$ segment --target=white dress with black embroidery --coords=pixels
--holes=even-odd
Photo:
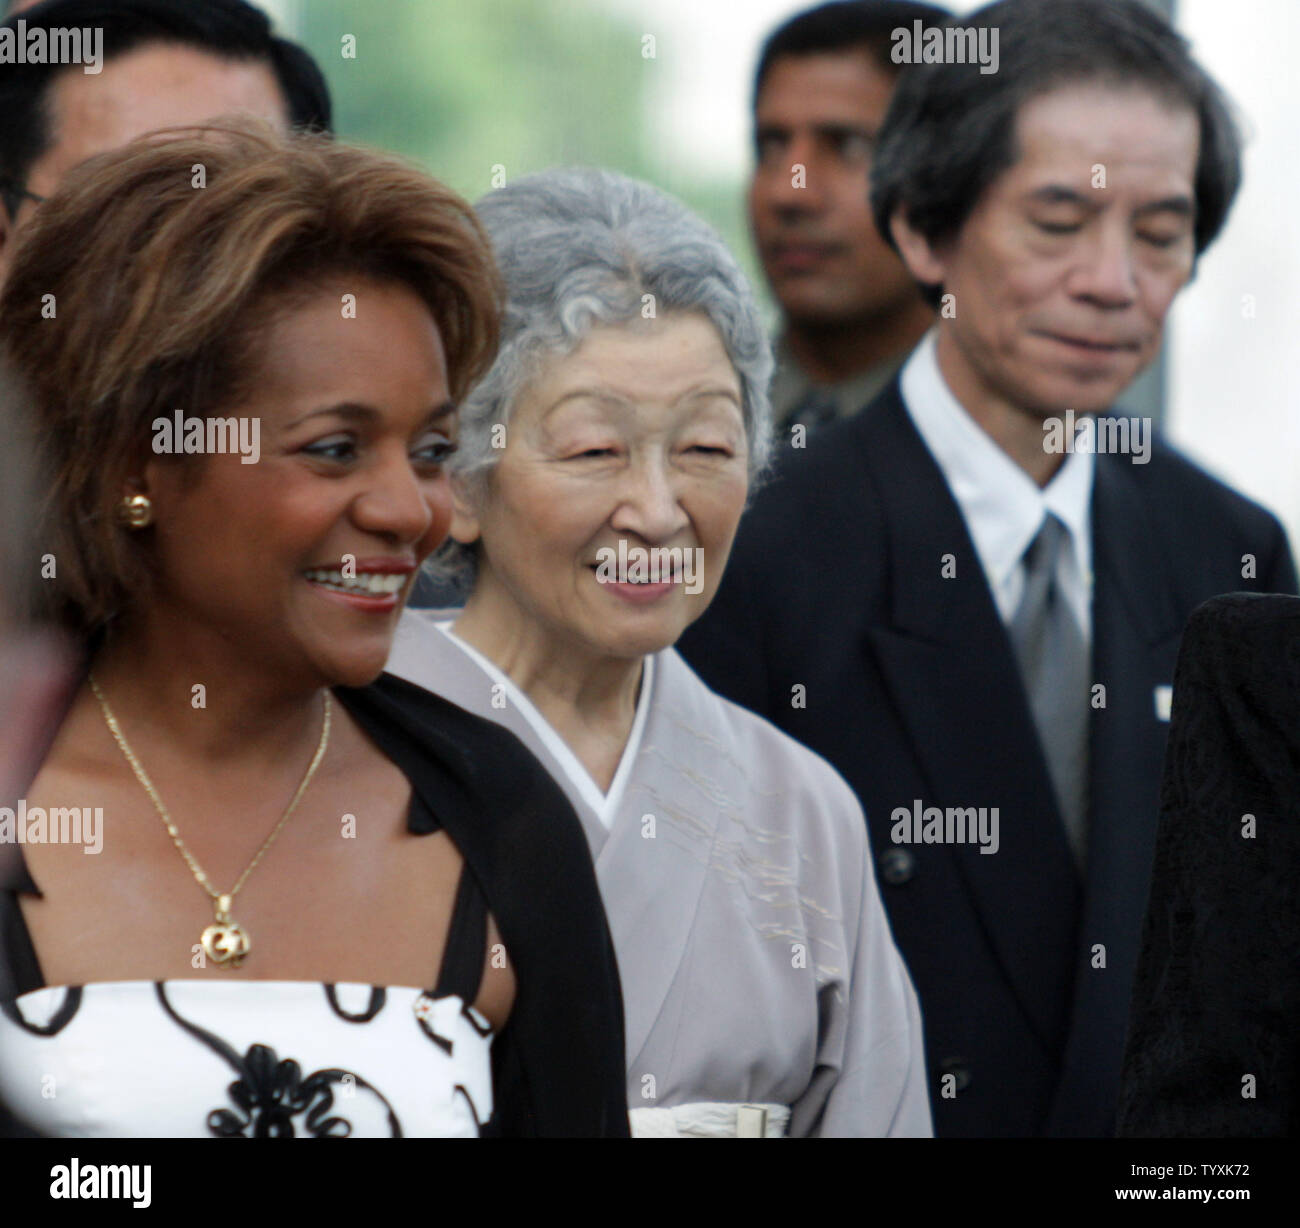
[[[476,1137],[492,1115],[491,1025],[468,1003],[476,999],[486,950],[486,903],[472,875],[464,870],[436,990],[311,982],[200,980],[105,982],[76,987],[40,987],[0,1002],[0,1100],[17,1119],[41,1134],[64,1137]]]

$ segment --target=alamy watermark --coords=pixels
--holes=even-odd
[[[181,410],[176,410],[171,418],[160,417],[153,420],[153,451],[157,454],[198,454],[239,453],[243,464],[257,463],[260,457],[260,418],[187,417]]]
[[[998,807],[925,807],[920,799],[915,799],[912,808],[898,807],[892,811],[891,840],[897,844],[979,844],[981,854],[996,854],[1000,845]]]
[[[896,27],[891,32],[891,60],[897,64],[980,64],[980,74],[988,75],[998,72],[999,58],[999,27],[932,26],[927,29],[920,19],[913,21],[913,27]]]
[[[682,583],[685,592],[695,595],[703,590],[703,548],[627,546],[626,541],[620,541],[618,548],[604,547],[597,551],[598,565],[596,569],[597,580],[602,583],[637,584]]]
[[[50,1169],[51,1183],[49,1192],[52,1199],[106,1199],[129,1200],[136,1210],[151,1207],[151,1164],[116,1165],[97,1163],[81,1163],[75,1155],[68,1164],[55,1165]]]
[[[86,75],[97,75],[102,71],[103,55],[103,27],[29,27],[25,19],[20,19],[12,26],[0,27],[0,65],[15,64],[81,64]]]
[[[1062,418],[1051,418],[1043,421],[1044,438],[1043,445],[1045,453],[1056,454],[1086,453],[1130,455],[1132,464],[1146,464],[1150,460],[1152,423],[1150,418],[1100,417],[1087,413],[1076,416],[1075,411],[1067,410]]]
[[[103,846],[103,809],[99,807],[29,807],[25,799],[18,799],[17,808],[0,807],[0,844],[40,845],[49,844],[82,844],[85,854],[99,854]]]

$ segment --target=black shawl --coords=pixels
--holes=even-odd
[[[623,1012],[617,967],[586,838],[564,793],[511,732],[395,676],[385,674],[365,688],[336,688],[335,694],[381,751],[399,767],[424,805],[411,807],[410,831],[422,835],[434,830],[428,815],[436,816],[482,888],[513,966],[518,989],[510,1018],[492,1045],[494,1112],[489,1133],[504,1137],[627,1137]],[[14,893],[35,890],[17,848],[0,857],[0,997],[12,998],[43,983]],[[0,1108],[0,1135],[28,1133]]]

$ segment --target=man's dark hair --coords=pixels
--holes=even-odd
[[[894,246],[889,221],[900,207],[911,226],[933,244],[955,237],[986,189],[1017,160],[1015,121],[1025,102],[1063,87],[1093,81],[1124,88],[1141,87],[1176,105],[1191,107],[1200,122],[1200,151],[1194,177],[1195,205],[1194,240],[1198,257],[1221,230],[1241,181],[1241,138],[1224,93],[1190,55],[1187,41],[1153,10],[1136,0],[1001,0],[951,24],[999,29],[999,67],[993,74],[981,73],[979,64],[917,64],[902,75],[883,123],[871,172],[871,204],[878,231]],[[935,307],[942,301],[939,287],[922,286],[923,292]]]
[[[191,47],[223,59],[265,62],[272,70],[284,96],[291,124],[296,128],[331,132],[331,106],[328,88],[318,65],[302,47],[273,35],[267,15],[241,0],[49,0],[8,18],[3,25],[16,28],[17,21],[24,21],[28,31],[39,28],[102,28],[104,61],[151,43],[170,43]],[[47,102],[50,86],[59,73],[82,70],[77,65],[14,63],[0,67],[0,197],[11,217],[17,211],[31,166],[48,150],[53,139]]]
[[[892,74],[902,67],[891,60],[891,32],[902,26],[911,31],[914,21],[920,20],[927,26],[941,24],[952,15],[937,5],[906,0],[832,0],[813,8],[796,14],[770,34],[762,47],[754,81],[753,104],[755,108],[764,81],[774,62],[783,57],[866,49],[881,68]]]

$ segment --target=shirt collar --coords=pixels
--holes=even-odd
[[[900,377],[901,393],[909,416],[938,464],[962,512],[983,565],[993,584],[1002,585],[1019,563],[1048,511],[1055,513],[1069,529],[1079,570],[1086,575],[1091,566],[1089,513],[1095,458],[1090,452],[1071,452],[1046,487],[1042,489],[1003,451],[958,402],[941,375],[936,354],[937,329],[929,331],[905,364]]]
[[[793,412],[812,394],[817,393],[830,398],[835,404],[837,417],[843,418],[857,413],[881,391],[898,370],[905,355],[887,359],[860,373],[836,384],[817,384],[810,380],[795,360],[788,347],[785,336],[781,334],[774,342],[774,371],[769,393],[775,423],[779,426],[785,423]]]

